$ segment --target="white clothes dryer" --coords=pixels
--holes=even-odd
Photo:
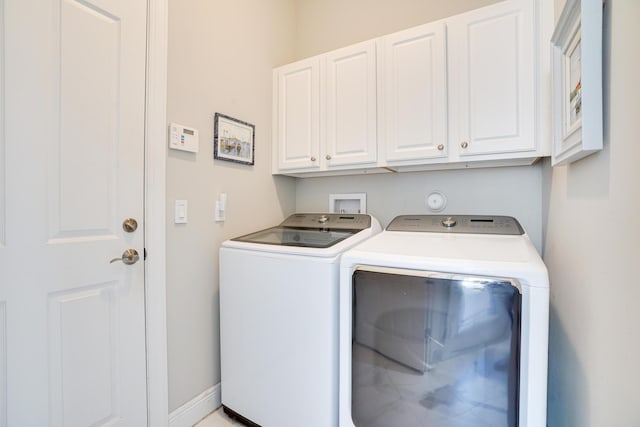
[[[338,422],[338,316],[339,262],[343,252],[381,231],[379,221],[367,214],[294,214],[278,226],[223,242],[220,252],[221,397],[225,413],[248,425],[270,427],[323,427],[336,426]]]
[[[515,218],[492,216],[466,216],[406,215],[395,218],[383,232],[346,252],[341,262],[340,305],[340,360],[339,427],[435,426],[442,427],[484,426],[499,427],[545,427],[546,409],[549,287],[547,270],[534,246]]]

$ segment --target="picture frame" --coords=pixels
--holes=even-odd
[[[255,165],[255,125],[249,123],[217,112],[214,114],[214,159],[228,161],[248,165]]]
[[[567,0],[565,4],[551,39],[552,57],[552,122],[553,126],[552,157],[552,166],[565,165],[603,149],[602,46],[602,29],[603,5],[602,0]]]

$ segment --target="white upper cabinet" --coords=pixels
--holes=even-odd
[[[550,155],[550,59],[548,44],[553,22],[553,3],[549,0],[505,0],[492,5],[337,50],[276,69],[274,73],[274,172],[300,176],[516,165],[530,164],[540,157]]]
[[[376,77],[376,44],[374,40],[338,50],[281,67],[274,70],[274,109],[277,113],[274,118],[274,173],[285,172],[305,173],[357,167],[364,165],[375,166],[377,158]]]
[[[277,150],[274,150],[274,171],[299,169],[304,170],[314,170],[320,168],[320,125],[319,120],[320,108],[319,85],[320,61],[315,57],[281,67],[274,72],[274,109],[277,113],[274,118],[274,145],[277,140]]]
[[[449,90],[450,112],[451,149],[456,151],[461,158],[490,154],[516,153],[526,151],[536,151],[535,131],[535,55],[534,0],[504,2],[453,17],[448,20],[450,86]]]
[[[327,168],[338,166],[375,163],[377,158],[376,81],[376,42],[366,42],[328,53],[324,56],[325,94],[324,98],[326,102],[324,112],[326,135],[324,139],[326,149],[325,158]]]
[[[380,121],[387,161],[391,164],[395,162],[411,160],[413,164],[431,159],[441,159],[447,157],[447,83],[446,36],[444,23],[428,24],[390,35],[380,39],[380,94],[379,101],[382,120]]]

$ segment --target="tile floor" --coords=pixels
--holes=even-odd
[[[222,408],[220,408],[196,424],[194,427],[227,427],[231,426],[242,427],[243,425],[230,419],[223,411]]]

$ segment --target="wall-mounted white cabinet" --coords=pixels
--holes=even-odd
[[[509,0],[328,53],[274,70],[274,173],[302,176],[390,171],[401,171],[526,164],[549,154],[548,115],[548,85],[549,63],[546,49],[552,18],[548,0]],[[311,63],[317,68],[319,78],[313,91],[306,84],[312,81]],[[309,105],[318,106],[313,120],[307,115],[313,112]],[[289,161],[292,155],[301,158],[300,162]],[[300,90],[299,94],[288,93]]]
[[[366,166],[376,166],[377,158],[376,48],[375,40],[348,47],[281,67],[274,71],[274,111],[278,111],[274,119],[274,174],[285,171],[308,172],[327,171]]]
[[[319,85],[320,63],[318,57],[301,61],[281,67],[274,74],[274,127],[278,132],[273,134],[279,146],[274,152],[274,169],[281,170],[317,170],[320,164],[319,160],[320,134],[320,92]]]
[[[421,26],[387,36],[379,39],[380,53],[379,99],[381,133],[383,137],[381,144],[384,148],[384,157],[387,162],[416,161],[443,161],[447,156],[447,84],[446,27],[443,22]]]
[[[449,89],[451,142],[462,159],[480,155],[505,154],[526,152],[536,155],[535,120],[535,53],[534,0],[501,3],[451,18],[447,23],[449,48],[448,54],[451,85]]]
[[[327,168],[350,165],[375,164],[377,156],[376,69],[376,42],[367,42],[328,53],[323,57],[324,79],[326,84],[324,91],[326,103],[323,110],[325,135],[324,140],[326,150],[325,157]]]

